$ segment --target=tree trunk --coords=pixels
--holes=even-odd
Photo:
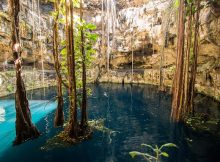
[[[67,54],[68,72],[68,80],[69,102],[70,116],[68,130],[69,136],[72,138],[77,138],[78,134],[78,130],[77,113],[77,106],[76,102],[77,100],[76,91],[76,87],[75,68],[75,56],[74,47],[73,28],[73,1],[66,0],[66,42]]]
[[[56,15],[57,13],[55,20],[54,19],[53,36],[53,52],[55,67],[56,72],[57,76],[57,107],[55,116],[54,121],[54,125],[55,127],[60,126],[62,126],[64,122],[64,118],[63,107],[64,103],[63,102],[62,85],[62,77],[60,72],[60,68],[61,66],[59,60],[58,40],[58,27],[59,9],[60,1],[58,0],[56,0],[54,4]]]
[[[184,0],[180,0],[179,12],[179,16],[178,35],[177,50],[176,69],[174,79],[173,92],[172,105],[171,118],[175,121],[180,121],[181,119],[182,108],[181,101],[183,99],[181,99],[183,92],[182,86],[183,82],[183,78],[184,58],[184,33],[185,29],[184,18],[185,14],[184,16],[185,11]]]
[[[197,64],[198,50],[198,41],[199,27],[199,23],[200,7],[200,0],[197,0],[197,5],[196,7],[197,9],[195,23],[194,40],[193,55],[193,59],[191,71],[191,75],[189,87],[190,96],[189,97],[189,109],[192,113],[194,116],[194,104],[195,88],[195,84],[197,68]]]
[[[20,144],[25,141],[32,138],[37,138],[40,134],[36,127],[33,124],[31,120],[31,113],[29,107],[29,103],[27,99],[25,86],[23,80],[21,76],[21,57],[19,35],[19,19],[20,5],[20,1],[18,0],[11,0],[9,1],[10,5],[10,10],[12,21],[12,38],[11,36],[12,42],[12,48],[14,61],[15,65],[16,75],[16,87],[15,98],[16,118],[16,138],[14,142],[15,145]]]
[[[81,111],[82,109],[81,120],[81,126],[82,128],[87,126],[87,99],[86,82],[86,57],[84,47],[84,38],[83,25],[81,28],[81,44],[82,60],[82,90],[83,88],[82,97],[82,106]],[[80,0],[80,18],[82,24],[83,19],[82,4],[82,0]]]
[[[190,92],[189,91],[189,71],[190,57],[190,53],[192,38],[191,39],[192,35],[192,9],[193,5],[192,3],[188,5],[190,5],[190,11],[188,16],[188,20],[187,23],[188,21],[187,34],[187,45],[186,49],[185,64],[185,69],[184,86],[184,102],[183,100],[184,113],[190,113],[189,106],[188,108],[189,96]]]

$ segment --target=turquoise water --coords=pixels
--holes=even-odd
[[[146,85],[136,85],[132,86],[128,85],[110,84],[102,84],[100,85],[91,85],[92,94],[89,98],[88,102],[89,116],[90,119],[105,119],[104,125],[112,131],[110,133],[106,133],[95,131],[92,138],[79,144],[66,148],[59,148],[48,151],[40,149],[45,143],[49,139],[58,133],[62,128],[57,129],[53,127],[53,121],[56,104],[52,99],[56,95],[55,88],[50,88],[45,91],[46,97],[43,90],[36,90],[28,95],[30,101],[32,116],[34,122],[42,134],[38,139],[28,141],[21,145],[14,147],[11,145],[15,135],[14,126],[15,116],[14,103],[12,96],[7,97],[0,100],[0,107],[4,108],[5,112],[4,118],[0,125],[0,162],[12,162],[16,161],[27,162],[101,162],[134,162],[145,161],[141,158],[132,159],[128,153],[133,150],[142,151],[147,151],[139,146],[143,143],[154,145],[160,145],[171,141],[180,147],[177,149],[170,149],[166,151],[170,154],[170,158],[162,158],[161,161],[178,162],[218,162],[220,158],[219,152],[220,140],[216,137],[209,134],[199,134],[179,124],[178,125],[170,122],[171,95],[157,92],[157,87]],[[197,102],[197,110],[202,111],[207,110],[207,106],[212,106],[210,114],[214,108],[214,113],[218,118],[219,110],[219,104],[205,98]],[[65,111],[67,112],[68,103],[65,101]]]
[[[15,101],[13,100],[0,100],[0,108],[6,112],[4,113],[6,114],[2,115],[2,121],[0,121],[0,126],[1,134],[0,132],[1,146],[4,147],[0,147],[0,154],[2,154],[11,146],[11,142],[15,139],[15,115],[16,117],[15,108]],[[45,101],[31,100],[29,101],[32,117],[33,122],[36,123],[43,119],[45,116],[56,108],[56,103],[54,102],[50,102],[46,100]]]

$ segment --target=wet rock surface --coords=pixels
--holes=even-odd
[[[177,18],[176,16],[177,8],[170,6],[169,1],[158,0],[154,1],[148,0],[150,1],[136,1],[124,2],[120,1],[121,6],[117,6],[117,16],[116,29],[115,33],[110,33],[110,43],[112,50],[110,57],[110,72],[107,74],[106,65],[106,53],[102,54],[96,55],[100,57],[97,62],[95,71],[99,70],[100,72],[93,73],[93,77],[99,77],[95,80],[102,82],[131,83],[129,82],[138,83],[159,84],[159,77],[160,59],[164,40],[165,38],[164,61],[163,65],[165,86],[171,86],[174,72],[175,72],[176,51],[177,31]],[[213,2],[201,10],[200,19],[200,27],[199,34],[200,38],[197,76],[196,85],[197,91],[220,100],[220,38],[220,23],[220,12],[219,10],[220,6],[219,2]],[[132,52],[133,54],[133,63],[134,67],[133,82],[132,79],[131,73],[132,63]],[[169,20],[168,30],[164,30],[167,24]],[[102,33],[100,26],[98,33]]]
[[[123,0],[119,0],[115,1],[116,5],[116,25],[115,32],[110,31],[110,44],[111,48],[110,59],[110,70],[109,75],[106,71],[106,52],[101,52],[102,16],[102,0],[85,0],[84,18],[89,21],[97,25],[96,33],[101,34],[97,44],[94,48],[97,49],[96,60],[94,62],[93,69],[90,70],[92,79],[97,81],[104,82],[108,81],[122,83],[131,83],[131,78],[132,52],[133,54],[134,72],[133,83],[142,83],[159,84],[159,76],[160,60],[163,43],[165,40],[164,59],[163,67],[164,73],[165,85],[170,86],[172,85],[173,74],[175,70],[177,31],[177,18],[176,16],[177,8],[171,6],[169,1],[159,0],[133,0],[129,1]],[[199,36],[200,36],[197,80],[196,85],[198,92],[200,92],[220,100],[220,22],[220,2],[216,1],[201,10]],[[33,34],[33,24],[31,15],[27,13],[24,17],[23,29],[21,31],[24,49],[23,52],[24,63],[31,66],[36,65],[39,69],[41,66],[41,56],[39,42],[38,31]],[[6,60],[10,61],[10,23],[10,19],[5,14],[7,11],[7,2],[3,0],[0,4],[0,18],[1,23],[0,28],[0,65]],[[52,3],[41,0],[41,9],[43,16],[42,25],[42,31],[45,39],[43,39],[44,47],[44,53],[47,53],[43,59],[48,69],[53,68],[52,63],[51,38],[51,19],[48,14],[53,8]],[[26,4],[26,8],[32,4],[27,0],[22,2]],[[35,17],[35,25],[37,29],[37,20]],[[38,13],[36,7],[34,12]],[[108,40],[105,34],[104,39]],[[167,30],[164,29],[168,26]],[[79,12],[75,10],[77,14]]]
[[[52,11],[53,7],[51,3],[42,1],[40,4],[41,15],[39,19],[38,5],[37,0],[23,0],[21,2],[20,29],[21,41],[22,51],[23,65],[34,66],[40,69],[42,60],[44,60],[46,69],[51,69],[52,67],[53,59],[51,49],[51,45],[52,32],[51,28],[52,24],[51,17],[49,14],[50,11]],[[0,68],[2,68],[2,63],[7,62],[10,64],[13,64],[13,59],[11,55],[10,38],[11,28],[10,24],[10,19],[7,2],[8,1],[4,0],[0,2],[0,48],[0,64]],[[43,57],[42,55],[43,52]]]

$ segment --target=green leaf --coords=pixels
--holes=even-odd
[[[98,37],[98,35],[96,34],[88,34],[87,36],[89,40],[94,41],[96,41]]]
[[[94,30],[96,29],[96,26],[93,24],[90,23],[85,26],[87,29]]]
[[[65,48],[61,50],[61,54],[63,55],[67,54],[67,49]]]
[[[192,0],[187,0],[187,4],[191,4],[192,2]]]
[[[131,151],[133,152],[129,152],[130,156],[133,158],[136,156],[143,156],[151,159],[155,159],[157,158],[147,153],[143,153],[136,151]]]
[[[153,151],[154,149],[151,145],[145,144],[141,144],[141,146],[144,146],[152,149]]]
[[[163,145],[160,147],[160,151],[163,147],[174,147],[178,148],[178,146],[172,143],[167,143]]]
[[[175,8],[178,8],[179,6],[179,0],[175,0],[174,5]]]
[[[169,154],[165,152],[161,152],[161,155],[165,157],[169,157]]]
[[[133,158],[136,156],[140,155],[143,156],[144,154],[140,152],[136,151],[133,151],[129,152],[129,155]]]

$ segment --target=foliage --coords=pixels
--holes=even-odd
[[[219,119],[211,118],[208,114],[202,113],[200,114],[195,114],[195,116],[191,116],[189,115],[185,117],[186,125],[190,128],[196,132],[205,133],[209,133],[219,137],[220,135],[219,127],[220,125],[220,121]]]
[[[108,133],[112,131],[110,129],[105,127],[104,124],[105,119],[98,119],[96,120],[92,120],[88,121],[88,124],[91,129],[103,132],[104,133]]]
[[[152,151],[150,152],[153,152],[153,155],[149,153],[144,153],[136,151],[133,151],[129,152],[130,156],[133,158],[137,156],[141,156],[145,158],[146,160],[150,162],[154,161],[159,162],[159,161],[161,157],[161,156],[168,157],[169,157],[169,154],[167,152],[163,151],[164,148],[169,147],[174,147],[178,148],[175,144],[171,143],[166,143],[159,147],[156,144],[154,148],[153,146],[146,144],[142,144],[140,145],[148,148]]]
[[[59,148],[66,148],[72,146],[72,144],[76,144],[86,139],[90,139],[91,136],[93,131],[98,131],[104,133],[105,133],[110,136],[110,135],[114,133],[116,131],[113,131],[104,126],[104,123],[105,119],[99,119],[95,120],[92,120],[88,121],[89,128],[90,128],[87,133],[83,136],[81,136],[77,139],[70,138],[67,133],[69,133],[68,132],[64,130],[58,133],[58,134],[51,138],[47,140],[45,144],[41,147],[41,150],[47,151]],[[68,126],[68,122],[67,121],[64,125],[64,127]]]
[[[85,52],[86,58],[85,62],[87,69],[89,69],[94,58],[93,56],[96,52],[93,48],[93,47],[97,40],[98,36],[97,34],[93,33],[93,30],[97,29],[96,28],[95,24],[88,23],[84,20],[81,21],[77,14],[74,14],[74,21],[73,19],[74,25],[74,41],[75,61],[75,69],[76,69],[75,73],[76,77],[76,88],[81,90],[82,86],[82,63],[83,57],[81,49],[81,43],[82,45],[81,38],[81,30],[83,30],[84,38],[85,43],[83,41]],[[66,38],[63,39],[65,40],[60,40],[60,46],[62,50],[60,51],[61,69],[63,76],[65,76],[64,81],[67,81],[68,79],[67,53],[66,44]],[[66,23],[66,15],[65,4],[65,0],[60,0],[59,9],[61,9],[57,12],[52,12],[51,14],[54,18],[55,20],[58,15],[58,22],[63,31]],[[74,8],[78,8],[80,7],[79,0],[73,0],[73,4]],[[79,92],[78,94],[77,92],[78,98],[80,98],[81,97]],[[51,0],[52,3],[55,0]]]
[[[74,25],[74,48],[75,52],[76,68],[76,76],[77,80],[76,82],[77,88],[81,88],[82,86],[81,80],[82,70],[82,64],[81,41],[81,30],[83,30],[85,40],[84,45],[86,57],[86,64],[87,68],[89,68],[93,59],[93,55],[94,55],[96,51],[92,48],[94,44],[95,44],[98,37],[99,36],[91,31],[96,30],[96,26],[92,24],[88,23],[84,20],[81,22],[80,18],[76,16],[74,16],[74,21],[73,19]],[[66,46],[66,40],[61,40],[61,44],[62,48],[61,53],[61,61],[62,71],[67,77],[67,70],[68,72],[67,66],[67,62],[66,57],[67,53]],[[65,16],[65,1],[61,0],[60,9],[60,15],[58,21],[60,24],[64,26],[66,21]],[[79,8],[79,4],[78,0],[74,0],[74,7]],[[56,17],[57,12],[53,12],[52,15]]]
[[[8,86],[7,84],[7,90],[9,93],[13,92],[14,88],[13,85],[9,84]]]

